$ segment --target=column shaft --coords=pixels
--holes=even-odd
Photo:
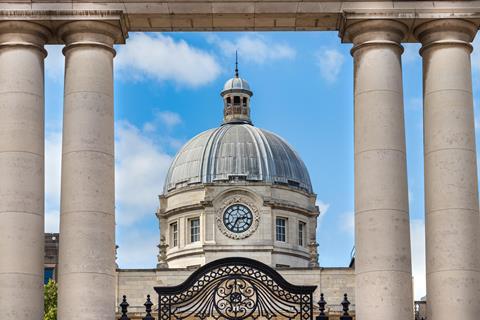
[[[113,43],[119,31],[112,26],[101,22],[82,21],[69,23],[60,28],[59,33],[66,44],[64,51],[66,65],[65,70],[64,114],[63,131],[61,201],[59,285],[59,303],[58,316],[59,320],[72,320],[113,319],[115,308],[115,223],[114,200],[114,117],[113,94],[113,60],[114,54]]]
[[[414,32],[422,43],[424,98],[424,143],[427,276],[427,301],[428,318],[435,320],[454,319],[471,320],[478,319],[480,312],[480,277],[479,222],[477,173],[470,54],[472,50],[471,43],[476,33],[477,27],[472,23],[460,20],[448,19],[429,22],[418,27]]]
[[[354,117],[355,177],[355,234],[356,256],[356,314],[358,320],[386,319],[397,320],[411,319],[413,314],[411,258],[406,161],[402,78],[401,54],[403,50],[400,44],[407,27],[398,22],[386,20],[370,20],[353,24],[346,29],[346,34],[354,44],[352,51],[354,62],[354,95],[355,113]]]
[[[0,29],[0,309],[2,313],[1,319],[43,319],[43,269],[44,247],[44,60],[46,52],[43,46],[49,35],[49,30],[39,25],[27,22],[0,22]]]

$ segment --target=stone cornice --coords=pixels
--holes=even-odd
[[[212,206],[207,204],[209,203],[203,201],[197,204],[186,205],[165,211],[161,211],[157,216],[162,217],[169,217],[169,216],[185,212],[189,212],[195,210],[201,210],[208,206]]]
[[[274,209],[279,209],[303,214],[307,215],[314,216],[318,215],[320,213],[300,207],[288,202],[281,201],[272,199],[266,199],[264,202],[264,206],[268,206]]]
[[[85,19],[106,20],[116,17],[120,20],[125,35],[130,31],[205,31],[252,30],[339,30],[341,35],[345,26],[352,22],[368,19],[389,19],[398,20],[406,24],[411,30],[404,41],[416,41],[411,32],[419,24],[433,19],[454,18],[466,19],[474,22],[478,25],[480,21],[480,1],[341,1],[245,0],[236,1],[222,0],[165,0],[161,1],[145,0],[99,0],[87,2],[80,0],[7,1],[0,3],[0,21],[9,19],[43,21],[50,23]]]

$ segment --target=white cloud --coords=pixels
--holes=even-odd
[[[143,33],[139,33],[131,36],[126,45],[118,46],[118,53],[115,61],[117,70],[121,79],[126,80],[154,80],[159,82],[168,81],[173,81],[178,84],[193,87],[197,87],[208,83],[216,79],[220,72],[220,68],[214,56],[207,52],[191,46],[183,40],[176,41],[172,37],[166,36],[160,33],[149,35]]]
[[[318,225],[322,223],[324,217],[328,210],[331,204],[325,203],[321,200],[317,199],[316,204],[319,208],[320,214],[318,218]]]
[[[45,73],[47,77],[57,82],[62,82],[64,75],[64,56],[62,52],[64,45],[49,45],[45,47],[47,48],[48,54],[45,60]]]
[[[172,159],[172,157],[165,153],[157,143],[144,132],[135,126],[125,121],[117,122],[116,147],[116,184],[117,222],[121,225],[128,225],[135,222],[149,214],[154,215],[155,211],[159,204],[157,196],[162,192],[164,180]]]
[[[61,170],[61,154],[62,140],[61,133],[57,132],[53,132],[46,135],[45,144],[45,232],[58,232],[59,228],[59,217]]]
[[[472,44],[474,49],[472,53],[471,61],[472,61],[473,70],[474,74],[479,72],[480,70],[480,37],[476,37],[474,40],[474,42]]]
[[[419,300],[426,295],[426,278],[425,255],[425,225],[423,220],[417,219],[412,220],[410,225],[411,235],[412,264],[412,271],[414,279],[414,295],[416,300]]]
[[[327,82],[332,83],[336,82],[340,74],[340,72],[344,63],[345,59],[344,55],[340,51],[336,49],[327,49],[325,48],[316,53],[316,63],[320,70],[321,75]]]
[[[345,232],[351,235],[352,236],[354,236],[355,230],[355,216],[353,211],[349,211],[351,212],[346,212],[340,215],[340,217],[339,221],[341,221],[340,229]]]
[[[416,110],[423,110],[423,98],[419,97],[411,97],[413,98],[409,98],[407,103],[406,105],[409,109]]]
[[[152,121],[144,124],[143,130],[150,133],[156,131],[160,125],[165,126],[169,129],[171,129],[176,126],[182,123],[182,120],[179,114],[174,112],[168,111],[156,111]]]
[[[120,268],[155,268],[157,259],[158,250],[157,246],[159,242],[159,234],[145,228],[128,228],[128,230],[123,228],[118,228],[118,244],[119,246],[117,254],[118,258],[117,262]],[[155,224],[157,222],[152,220]]]
[[[293,59],[296,55],[296,51],[291,47],[288,44],[272,42],[267,38],[261,35],[255,33],[240,36],[234,41],[222,39],[215,35],[210,35],[206,38],[210,43],[215,45],[222,51],[224,55],[231,57],[235,57],[235,52],[238,51],[239,59],[240,62],[245,61],[261,64],[275,60]]]
[[[181,119],[179,115],[179,114],[173,112],[167,111],[163,112],[161,112],[157,113],[157,117],[159,117],[164,124],[171,127],[177,125],[181,123]]]
[[[45,232],[50,233],[58,233],[59,231],[60,215],[59,210],[53,210],[51,211],[46,211],[45,214],[45,221],[44,226]]]
[[[130,268],[151,266],[155,268],[155,258],[158,250],[156,246],[160,240],[155,228],[145,228],[142,224],[154,225],[159,224],[154,213],[159,204],[158,195],[162,192],[164,179],[172,158],[162,151],[160,144],[146,132],[127,122],[121,121],[116,123],[116,210],[119,250],[119,262],[121,266]],[[46,135],[45,154],[46,187],[45,232],[59,232],[61,161],[61,133],[53,132]],[[181,118],[170,113],[165,114],[169,114],[163,120],[171,124],[181,122]],[[150,124],[156,132],[156,126],[163,124],[161,122]]]
[[[177,114],[170,112],[157,112],[155,118],[160,119],[144,125],[142,130],[126,121],[116,122],[116,218],[119,250],[118,251],[118,265],[123,268],[136,268],[155,267],[158,250],[156,246],[159,242],[158,221],[154,213],[158,207],[159,203],[158,195],[162,193],[164,182],[172,157],[162,150],[163,143],[168,143],[169,138],[162,137],[161,142],[157,141],[153,133],[157,132],[158,127],[168,122],[171,126],[183,121]],[[147,126],[151,131],[144,130]]]

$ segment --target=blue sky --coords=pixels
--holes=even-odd
[[[252,101],[252,118],[255,125],[277,133],[286,139],[299,153],[307,165],[322,213],[317,232],[321,267],[347,266],[354,243],[353,216],[354,191],[353,186],[353,69],[349,44],[341,44],[336,32],[279,32],[273,33],[131,33],[126,45],[117,47],[118,52],[115,62],[116,176],[116,198],[118,261],[121,268],[154,268],[156,264],[157,246],[159,239],[158,224],[155,215],[166,172],[173,156],[184,143],[200,132],[219,125],[222,119],[222,101],[219,94],[224,82],[233,75],[235,50],[239,51],[240,75],[248,80],[254,93]],[[416,299],[425,294],[422,105],[421,61],[417,44],[407,44],[403,57],[404,92],[413,264]],[[60,46],[49,46],[46,68],[46,232],[58,232],[59,210],[62,111],[63,97],[63,58]],[[475,102],[478,98],[479,56],[473,55],[473,65]]]

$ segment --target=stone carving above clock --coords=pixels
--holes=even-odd
[[[254,205],[252,201],[245,197],[241,196],[234,196],[225,200],[217,213],[216,222],[217,220],[217,225],[223,234],[233,239],[243,239],[248,237],[255,232],[258,226],[260,218],[258,212],[258,208]]]

